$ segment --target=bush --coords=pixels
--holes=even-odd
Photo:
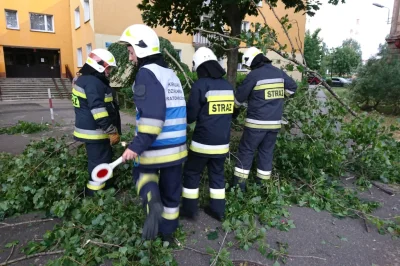
[[[387,54],[386,48],[384,45],[381,49],[381,58],[372,58],[368,60],[366,64],[358,69],[357,77],[350,86],[351,92],[351,98],[352,102],[358,105],[363,110],[367,110],[376,109],[384,104],[388,110],[389,109],[391,113],[400,113],[400,61],[391,58],[389,54]]]
[[[329,77],[327,80],[326,78],[326,83],[330,86],[332,86],[332,81]]]
[[[44,131],[49,129],[49,125],[47,124],[41,124],[29,122],[21,121],[17,121],[19,122],[15,125],[10,127],[0,128],[0,134],[7,134],[11,135],[21,133],[26,134],[30,134],[39,132]]]

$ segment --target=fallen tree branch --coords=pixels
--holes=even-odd
[[[374,181],[371,182],[372,184],[373,185],[387,194],[391,196],[394,196],[395,195],[392,191],[388,190]]]
[[[6,266],[8,262],[12,255],[14,251],[15,245],[12,245],[12,249],[10,253],[5,262],[5,264]]]
[[[215,266],[218,260],[218,258],[224,245],[225,240],[228,234],[228,232],[226,232],[220,247],[218,252],[212,263],[211,262],[210,266]]]
[[[294,255],[283,254],[281,255],[286,257],[293,258],[310,258],[322,260],[326,261],[326,258],[323,258],[314,256],[310,256]]]
[[[178,239],[175,239],[176,244],[183,249],[178,250],[174,250],[174,252],[179,251],[181,251],[185,249],[193,251],[200,254],[210,256],[210,254],[206,253],[190,247],[186,246],[185,246],[181,243],[180,242]]]
[[[81,247],[83,248],[90,243],[91,243],[98,246],[102,247],[106,246],[111,247],[115,247],[122,248],[122,246],[114,244],[106,243],[102,242],[98,242],[88,239],[90,240],[87,240],[85,244]]]
[[[1,223],[3,226],[0,227],[0,229],[3,228],[17,226],[26,224],[37,223],[43,222],[54,221],[54,219],[44,219],[40,220],[35,220],[23,222],[11,224],[5,223]]]
[[[194,81],[188,77],[186,73],[185,72],[182,67],[177,60],[173,57],[172,56],[165,47],[164,50],[164,51],[171,59],[176,64],[183,74],[185,78],[187,83],[186,84],[185,86],[188,86],[190,89],[190,86],[189,79],[192,83],[193,85]]]
[[[259,14],[261,14],[261,17],[262,15],[264,21],[264,25],[266,26],[268,25],[267,22],[266,18],[259,6],[256,4],[254,0],[252,0],[252,2],[253,6],[257,9]],[[272,35],[269,29],[267,30],[269,31],[267,31],[270,38],[274,40],[278,45],[279,47],[283,47],[281,43],[279,41],[277,37]]]
[[[6,265],[15,263],[21,261],[37,257],[44,256],[52,255],[61,254],[65,252],[64,250],[58,250],[60,251],[44,252],[38,253],[30,255],[28,255],[12,260],[11,260],[7,262],[0,263],[0,266],[4,266]]]
[[[49,158],[55,153],[59,151],[65,147],[59,147],[61,148],[57,149],[45,157],[45,160],[44,160],[37,165],[30,173],[30,175],[41,166],[44,162],[48,161],[48,157]],[[67,145],[67,147],[68,147],[78,142],[79,141],[73,141],[73,142]],[[81,142],[78,146],[78,147],[84,144],[82,143]]]
[[[296,51],[293,44],[291,39],[286,28],[281,21],[277,15],[274,8],[273,7],[269,2],[270,1],[265,1],[270,8],[273,13],[275,17],[278,21],[282,27],[283,30],[288,39],[292,49],[292,57],[295,58],[295,51]]]

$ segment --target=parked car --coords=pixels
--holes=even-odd
[[[333,77],[332,80],[332,87],[345,87],[351,84],[351,83],[352,82],[347,79],[339,77]]]
[[[313,85],[317,85],[321,83],[321,80],[319,78],[312,75],[309,75],[308,78],[308,84]]]

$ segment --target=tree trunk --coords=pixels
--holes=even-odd
[[[238,63],[238,49],[233,49],[235,50],[230,50],[227,55],[227,80],[236,88],[237,67]]]
[[[231,29],[230,36],[234,37],[238,37],[241,33],[241,26],[242,20],[237,18],[244,17],[245,14],[241,15],[237,5],[228,5],[227,12],[227,20],[229,25]],[[237,67],[238,63],[238,57],[239,53],[238,48],[234,49],[235,45],[231,45],[227,48],[231,49],[227,53],[227,80],[236,88]],[[236,46],[240,46],[240,42],[239,44]]]

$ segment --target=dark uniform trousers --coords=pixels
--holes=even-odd
[[[111,163],[113,154],[112,152],[112,148],[109,142],[93,143],[85,143],[88,159],[88,163],[89,181],[85,190],[85,194],[89,196],[93,196],[93,193],[96,191],[109,188],[112,184],[114,178],[112,178],[103,183],[96,182],[91,179],[91,174],[94,168],[100,164],[105,163]]]
[[[240,187],[243,191],[245,188],[245,183],[248,178],[253,160],[254,154],[258,149],[257,162],[257,175],[256,182],[259,183],[263,180],[268,180],[271,176],[273,158],[273,154],[278,132],[277,130],[261,130],[245,127],[238,149],[237,161],[234,173],[234,180],[235,186],[238,182]]]
[[[184,180],[183,184],[184,188],[182,202],[182,208],[185,213],[191,216],[195,215],[198,211],[199,187],[201,175],[205,167],[207,166],[208,171],[210,194],[210,208],[212,211],[220,216],[224,216],[225,206],[225,193],[224,170],[224,164],[226,157],[212,158],[200,156],[189,152],[188,160],[185,164],[184,169]]]
[[[172,234],[179,227],[179,207],[182,190],[181,180],[182,174],[182,164],[156,169],[152,169],[139,167],[135,167],[133,170],[134,183],[136,184],[137,191],[142,200],[144,208],[148,210],[148,203],[152,197],[156,197],[160,198],[164,207],[162,215],[162,220],[159,224],[159,232],[162,234]]]

